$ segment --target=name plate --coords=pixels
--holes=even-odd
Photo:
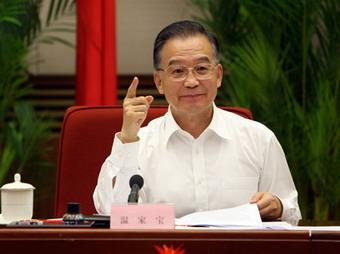
[[[110,228],[113,229],[175,229],[175,206],[172,204],[112,204],[111,210],[110,221]]]

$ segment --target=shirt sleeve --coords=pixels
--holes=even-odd
[[[101,168],[96,187],[93,194],[94,205],[98,213],[103,214],[110,214],[111,206],[112,203],[126,203],[130,192],[129,181],[132,175],[136,174],[138,171],[138,153],[140,141],[123,144],[117,136],[118,132],[114,138],[111,154],[107,157]],[[113,181],[115,182],[113,189]]]
[[[275,195],[281,200],[283,208],[281,220],[286,221],[292,225],[296,225],[301,218],[300,210],[298,204],[298,195],[283,151],[282,148],[274,134],[272,134],[270,138],[269,143],[264,154],[264,162],[259,187],[259,191],[266,191],[270,192]]]

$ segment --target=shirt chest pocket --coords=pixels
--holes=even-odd
[[[244,204],[249,202],[251,198],[258,190],[258,177],[224,177],[221,186],[221,198],[225,204],[226,203],[228,207],[232,207]]]

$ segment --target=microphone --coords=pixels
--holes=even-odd
[[[131,191],[128,197],[128,203],[138,203],[138,199],[139,197],[138,193],[141,188],[143,187],[144,181],[143,177],[139,175],[133,175],[130,179],[129,184],[131,188]]]

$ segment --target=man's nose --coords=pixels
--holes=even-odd
[[[192,69],[189,69],[188,72],[186,79],[185,78],[184,83],[185,87],[190,87],[190,88],[198,86],[199,82],[197,78],[195,76]]]

